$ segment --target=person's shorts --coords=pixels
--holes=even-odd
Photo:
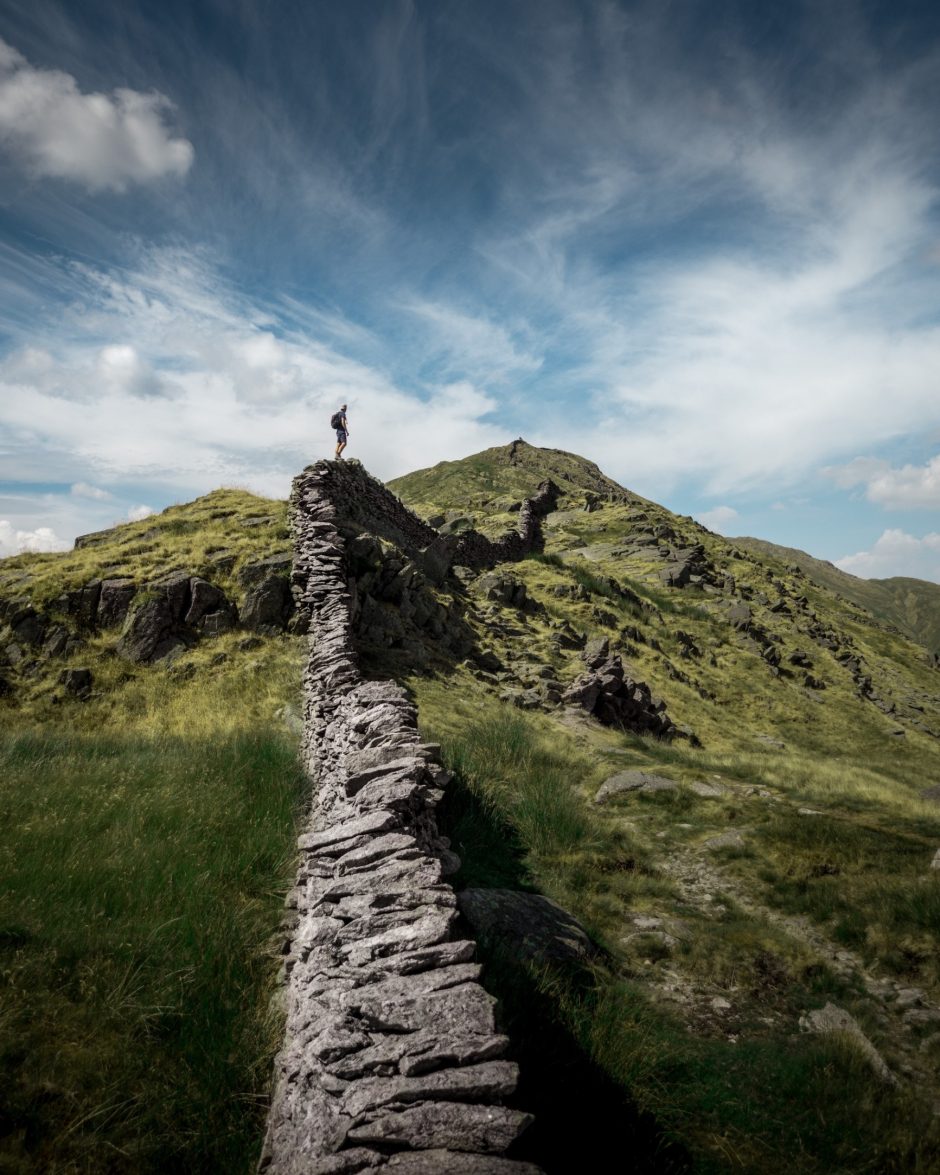
[[[347,434],[346,430],[342,429],[336,429],[336,435],[337,443],[345,443],[347,440]]]

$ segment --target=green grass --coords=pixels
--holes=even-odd
[[[570,1070],[605,1108],[595,1123],[588,1100],[576,1111],[588,1134],[603,1129],[603,1115],[615,1112],[627,1132],[638,1131],[646,1151],[633,1155],[639,1170],[683,1170],[687,1151],[694,1171],[809,1172],[929,1172],[940,1162],[940,1142],[927,1105],[908,1091],[889,1092],[845,1043],[794,1034],[800,1013],[830,1000],[853,1010],[877,1041],[877,1025],[868,1022],[863,992],[822,965],[812,950],[717,892],[715,906],[724,916],[708,918],[680,901],[673,881],[658,863],[664,845],[744,822],[756,828],[763,849],[719,854],[719,867],[749,878],[758,891],[757,871],[769,872],[780,901],[776,848],[798,861],[834,849],[814,842],[822,827],[805,818],[783,816],[743,788],[716,801],[680,791],[629,797],[598,810],[589,800],[604,775],[635,763],[689,780],[720,775],[725,785],[759,782],[762,756],[704,754],[628,736],[615,741],[629,753],[607,763],[603,752],[613,736],[599,734],[592,745],[537,717],[511,712],[467,690],[459,698],[440,683],[415,681],[425,735],[442,743],[446,763],[455,773],[440,819],[463,863],[456,885],[535,889],[561,902],[580,918],[609,954],[588,976],[521,967],[491,943],[482,943],[487,985],[499,996],[518,1060],[537,1075],[526,1080],[527,1107],[555,1119],[552,1065]],[[699,1024],[695,1032],[651,996],[646,980],[671,967],[707,991],[731,994],[737,1034],[714,1024]],[[848,887],[845,902],[860,901],[863,922],[882,901],[878,916],[899,935],[934,926],[935,908],[920,890],[898,883],[894,906],[860,886]],[[640,935],[623,941],[622,930],[630,911],[669,913],[684,925],[682,941],[669,953]],[[874,829],[859,853],[856,833],[844,832],[843,854],[856,859],[860,876],[878,851],[890,853],[890,839]],[[564,1152],[565,1138],[550,1128],[526,1156],[538,1162]],[[899,838],[899,851],[910,851],[909,840]]]
[[[205,737],[25,733],[7,737],[0,748],[0,966],[1,1166],[4,1171],[249,1171],[256,1160],[274,1049],[279,1042],[280,1022],[271,1005],[277,961],[271,941],[284,891],[292,876],[293,827],[301,792],[301,775],[293,746],[272,729]]]

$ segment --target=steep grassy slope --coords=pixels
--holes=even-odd
[[[546,553],[483,575],[460,574],[465,591],[453,599],[477,637],[469,660],[411,680],[429,736],[441,740],[460,781],[451,830],[468,885],[541,889],[577,913],[606,947],[609,961],[589,988],[557,988],[558,978],[537,978],[529,996],[548,990],[563,1020],[599,1064],[693,1152],[696,1169],[793,1170],[818,1171],[931,1170],[940,1160],[933,1106],[940,1097],[934,1072],[940,1052],[940,974],[935,947],[940,926],[940,872],[930,866],[940,842],[940,676],[922,648],[774,554],[758,554],[606,483],[593,466],[518,444],[473,458],[400,479],[393,488],[425,514],[436,501],[495,527],[512,518],[505,501],[547,475],[567,474],[559,509],[546,519]],[[670,717],[693,736],[666,743],[601,726],[557,699],[585,670],[581,648],[601,637],[666,704]],[[798,1033],[807,1016],[830,1002],[851,1013],[900,1081],[890,1092],[846,1039]],[[665,786],[623,793],[600,805],[593,798],[603,780],[631,768],[654,773]],[[504,994],[509,1006],[525,1006],[517,969]]]
[[[759,554],[769,555],[788,564],[795,564],[815,582],[868,610],[875,616],[895,626],[911,638],[932,651],[940,651],[940,585],[908,577],[894,577],[886,579],[862,579],[842,571],[829,562],[817,559],[803,551],[778,545],[756,538],[744,537],[730,540],[736,545]]]
[[[0,700],[0,1167],[5,1171],[250,1171],[259,1150],[272,1057],[282,1031],[271,1001],[278,962],[275,937],[283,894],[292,879],[295,817],[303,795],[294,734],[285,727],[282,708],[297,704],[301,642],[285,634],[231,632],[196,639],[172,662],[138,663],[117,654],[120,628],[94,625],[67,603],[91,580],[123,576],[135,581],[141,597],[168,571],[200,573],[241,602],[240,568],[287,549],[285,504],[223,491],[94,537],[93,544],[62,555],[22,556],[0,562],[0,599],[6,602],[0,640],[6,694]],[[92,672],[90,693],[70,694],[60,676],[82,669]],[[69,632],[70,649],[61,649],[59,629]]]

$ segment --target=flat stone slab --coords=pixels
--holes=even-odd
[[[604,781],[595,796],[595,803],[601,804],[606,802],[613,796],[623,793],[637,791],[647,792],[674,791],[678,789],[677,781],[640,770],[629,770],[615,774]]]
[[[707,850],[712,851],[729,848],[734,849],[743,849],[745,846],[745,840],[742,834],[736,830],[729,830],[705,841],[704,846]]]
[[[724,795],[724,789],[717,784],[696,780],[688,784],[689,790],[699,797],[706,798],[716,798]]]

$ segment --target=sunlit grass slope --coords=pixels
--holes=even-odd
[[[279,958],[277,932],[284,892],[293,877],[295,828],[304,792],[294,736],[284,726],[281,709],[298,705],[301,642],[286,636],[248,639],[238,631],[199,643],[171,667],[127,664],[113,654],[116,632],[91,634],[71,662],[92,668],[96,684],[89,700],[62,699],[55,677],[63,662],[18,683],[16,697],[3,700],[0,765],[0,1170],[15,1172],[251,1171],[257,1160],[274,1051],[280,1042],[281,1021],[272,1001]],[[96,537],[94,545],[58,556],[24,556],[0,563],[0,593],[25,595],[52,611],[57,595],[94,577],[126,575],[144,583],[178,567],[203,575],[236,596],[238,566],[288,548],[284,505],[237,491],[223,491]]]
[[[752,537],[733,539],[734,543],[756,553],[772,555],[783,561],[797,565],[812,579],[868,610],[885,621],[895,625],[909,636],[933,651],[940,651],[940,585],[913,578],[900,576],[883,579],[863,579],[845,572],[826,561],[815,558],[801,550],[785,547]]]
[[[890,761],[852,769],[824,765],[817,773],[809,756],[791,755],[786,773],[767,756],[692,751],[507,710],[468,680],[448,684],[414,680],[426,736],[442,741],[446,761],[457,777],[444,806],[444,826],[464,864],[457,885],[539,890],[581,918],[607,954],[587,976],[524,967],[484,942],[488,980],[503,1000],[516,1053],[523,1065],[548,1066],[545,1082],[529,1081],[530,1109],[543,1114],[553,1109],[551,1029],[527,1013],[534,1000],[546,1005],[599,1069],[656,1119],[663,1139],[682,1144],[695,1171],[807,1172],[932,1171],[940,1160],[940,1135],[923,1089],[887,1089],[850,1045],[795,1032],[799,1014],[831,1000],[851,1010],[892,1060],[891,1044],[855,982],[827,966],[806,943],[719,890],[708,915],[688,903],[669,864],[677,845],[689,845],[746,818],[759,832],[754,850],[724,855],[742,890],[833,924],[835,934],[891,966],[902,941],[926,959],[940,927],[940,885],[923,886],[923,845],[940,835],[940,820],[924,808],[908,810],[904,834],[849,819],[816,824],[738,791],[721,800],[699,798],[690,790],[634,798],[630,805],[599,809],[591,800],[598,785],[611,771],[638,765],[688,782],[720,779],[786,794],[785,774],[796,772],[794,797],[808,795],[891,794],[895,774]],[[651,977],[669,972],[734,1007],[733,1031],[723,1030],[719,1016],[690,1025],[684,1010],[663,1002]],[[630,923],[635,915],[658,916],[680,940],[672,952]],[[637,1156],[641,1170],[661,1170],[647,1153]],[[815,889],[813,878],[830,883],[840,877],[837,901],[830,885]],[[590,1105],[581,1128],[591,1135]]]
[[[940,1036],[932,1009],[940,1002],[940,872],[930,866],[940,842],[940,676],[922,647],[775,551],[752,551],[649,502],[599,484],[597,468],[574,457],[517,445],[414,474],[395,483],[404,500],[430,515],[436,502],[494,531],[513,522],[508,503],[549,474],[563,490],[558,509],[545,519],[545,553],[498,570],[526,586],[527,607],[511,607],[470,581],[470,624],[501,670],[482,673],[471,663],[413,682],[427,736],[440,740],[459,781],[447,802],[449,832],[464,863],[458,884],[538,889],[577,913],[609,954],[589,982],[529,974],[491,954],[490,968],[523,1037],[540,1035],[524,1009],[544,999],[596,1063],[693,1154],[694,1170],[800,1171],[930,1171],[940,1168],[935,1116]],[[574,636],[583,641],[603,637],[703,745],[640,739],[558,710],[517,710],[547,676],[567,685],[585,670]],[[830,1001],[849,1011],[901,1081],[886,1087],[849,1043],[799,1032],[800,1018]],[[675,789],[593,802],[601,781],[631,767],[671,778]],[[712,579],[677,590],[663,586],[664,554],[700,545]],[[745,600],[748,621],[735,628],[729,609]],[[729,831],[737,836],[726,848],[708,844]],[[523,1039],[521,1057],[546,1057]]]

